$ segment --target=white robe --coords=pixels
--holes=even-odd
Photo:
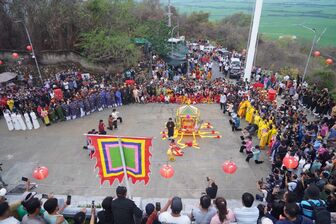
[[[33,127],[33,126],[31,122],[30,118],[27,112],[25,113],[24,114],[25,121],[26,123],[27,127],[30,131]]]
[[[35,112],[31,111],[30,114],[31,119],[32,117],[32,121],[34,129],[36,129],[40,128],[40,125],[36,115]]]
[[[12,131],[14,128],[14,126],[12,122],[10,114],[6,112],[4,112],[4,117],[6,121],[7,126],[9,131]]]
[[[11,117],[12,123],[13,121],[14,129],[17,130],[21,130],[21,127],[19,121],[17,119],[17,115],[14,113],[10,115]]]
[[[26,130],[27,128],[22,116],[19,112],[16,116],[17,116],[17,120],[19,121],[21,128],[21,130]]]

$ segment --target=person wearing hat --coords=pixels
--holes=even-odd
[[[175,124],[172,119],[173,118],[169,118],[168,123],[167,121],[166,125],[168,132],[168,139],[170,140],[174,135]]]
[[[113,214],[113,218],[114,224],[133,224],[135,223],[134,218],[139,219],[143,218],[142,217],[142,212],[140,208],[138,208],[134,202],[126,197],[127,193],[127,188],[123,186],[118,186],[116,190],[117,199],[116,197],[116,199],[112,201],[111,206]]]
[[[183,208],[182,202],[181,198],[177,197],[174,197],[168,200],[168,201],[161,211],[160,215],[159,216],[159,221],[163,223],[185,224],[190,224],[191,222],[188,216],[186,215],[182,215],[181,212]],[[171,212],[169,212],[167,211],[169,207],[171,208]]]

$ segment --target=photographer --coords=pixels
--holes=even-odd
[[[1,174],[3,170],[2,167],[2,162],[0,165],[0,182],[2,183],[3,187],[4,187],[8,186],[9,185],[5,183],[2,178],[2,174]]]
[[[218,187],[213,179],[211,179],[208,177],[207,176],[208,187],[206,189],[206,193],[211,199],[215,199],[217,194],[218,188]]]

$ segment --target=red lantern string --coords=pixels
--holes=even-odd
[[[318,57],[322,54],[318,51],[315,51],[314,54],[315,57]]]
[[[26,48],[28,51],[32,51],[32,46],[31,45],[27,45]]]
[[[330,58],[329,57],[326,61],[326,64],[330,65],[333,64],[333,60]]]
[[[18,53],[14,52],[13,54],[12,52],[12,58],[14,59],[18,59],[19,57]]]

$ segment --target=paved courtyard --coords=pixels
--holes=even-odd
[[[242,193],[247,191],[256,193],[256,183],[261,177],[265,177],[271,167],[268,161],[258,166],[251,160],[249,164],[245,162],[245,156],[239,153],[240,142],[239,133],[233,133],[229,125],[227,115],[223,115],[216,104],[197,105],[201,112],[201,119],[208,121],[220,132],[223,138],[219,139],[199,139],[200,149],[186,148],[184,156],[177,159],[173,164],[175,171],[174,177],[168,180],[161,177],[158,170],[166,160],[166,150],[169,142],[161,140],[160,132],[164,127],[166,120],[174,115],[179,105],[155,104],[141,105],[129,105],[118,108],[124,120],[117,131],[109,131],[108,134],[127,136],[147,136],[154,137],[152,151],[150,183],[145,186],[142,182],[132,186],[132,196],[148,198],[159,197],[168,197],[178,195],[187,198],[198,198],[205,188],[207,176],[214,178],[219,186],[219,194],[229,199],[239,199]],[[49,170],[49,175],[47,179],[38,182],[38,193],[68,194],[88,196],[102,196],[114,193],[116,182],[110,187],[107,182],[101,186],[97,173],[94,169],[95,161],[89,159],[88,153],[81,148],[85,142],[84,133],[93,128],[97,128],[99,118],[107,122],[107,118],[112,109],[107,109],[103,111],[95,113],[80,119],[54,124],[48,127],[41,125],[41,129],[29,131],[8,131],[4,119],[0,120],[0,160],[3,164],[3,179],[10,184],[9,189],[14,187],[21,182],[22,175],[30,178],[34,168],[39,165],[47,166]],[[235,161],[238,167],[237,173],[231,175],[224,174],[221,168],[221,164],[228,159]],[[267,160],[264,153],[262,159]]]

